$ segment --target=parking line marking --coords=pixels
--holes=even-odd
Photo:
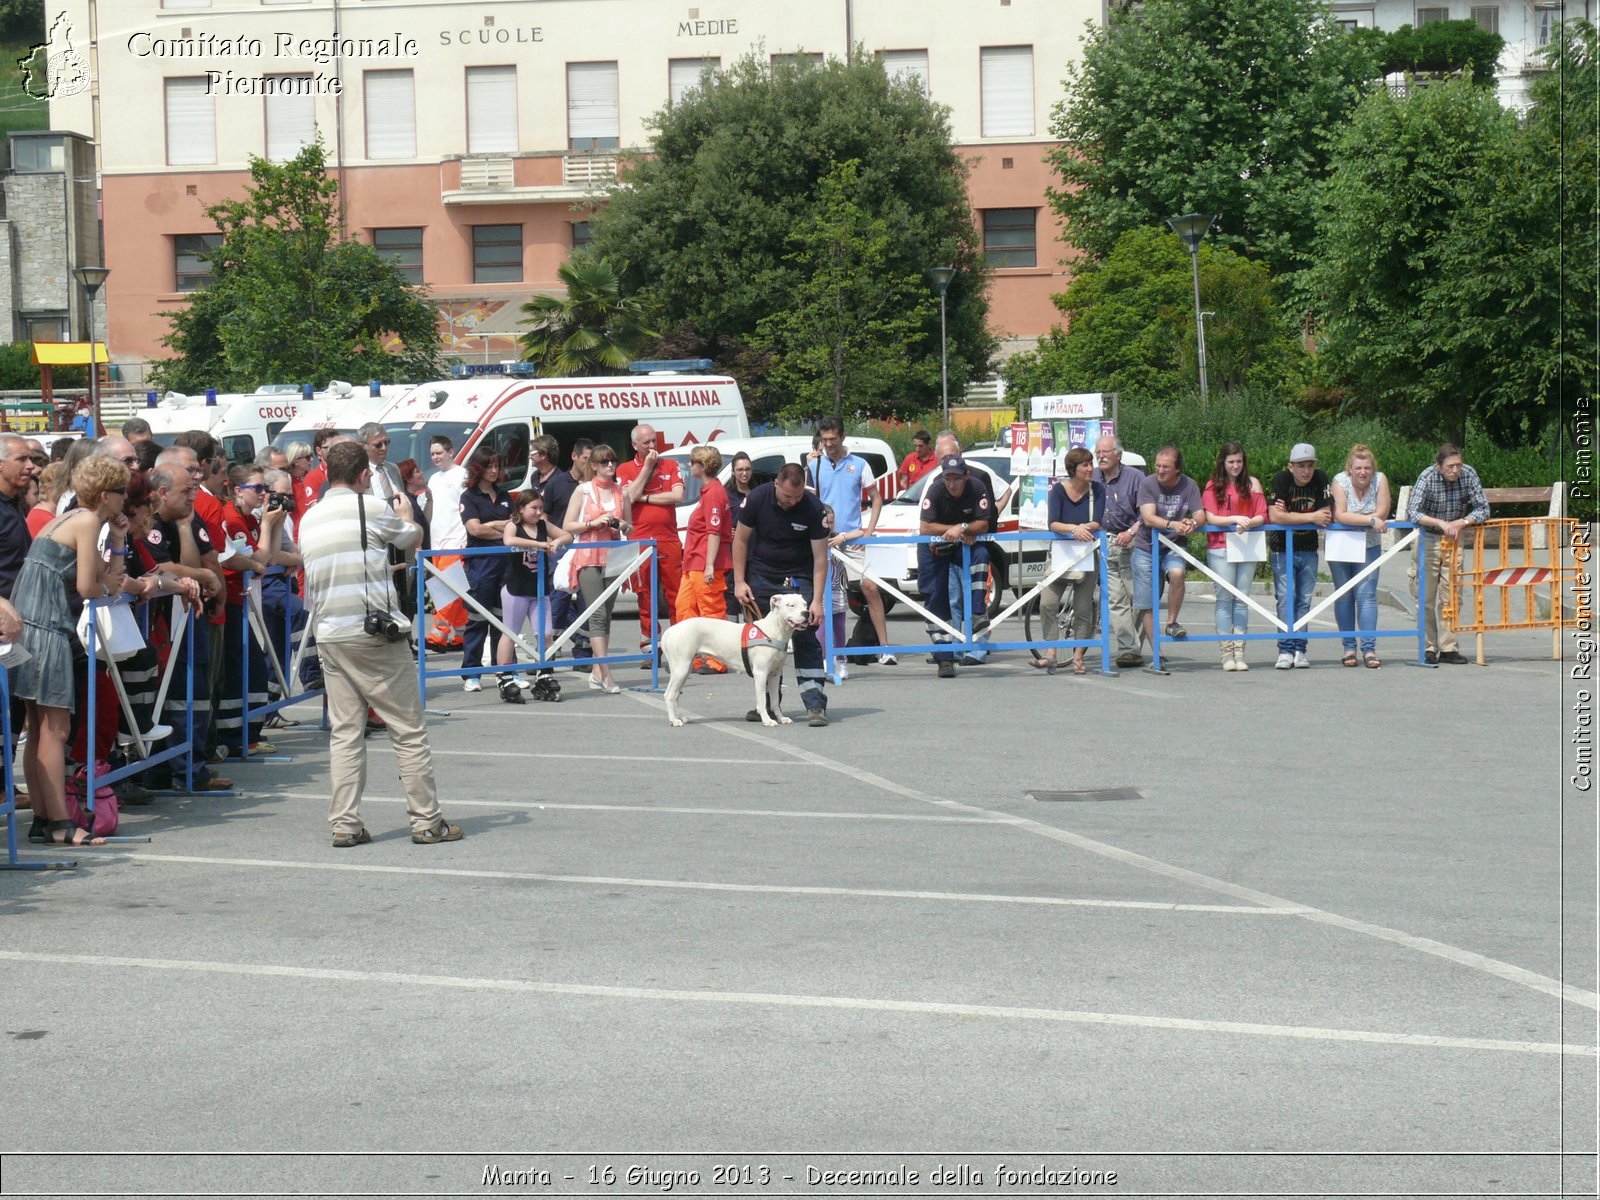
[[[754,741],[838,772],[868,786],[952,812],[985,815],[996,821],[1136,868],[1267,907],[1294,910],[1296,916],[1386,941],[1600,1012],[1600,994],[1515,965],[1422,936],[1329,912],[1161,861],[1022,816],[989,811],[974,805],[938,798],[871,772],[736,726],[710,723],[707,727],[725,735]],[[664,702],[634,693],[635,702],[664,709]]]
[[[1005,904],[1024,906],[1128,909],[1252,916],[1300,916],[1299,909],[1151,901],[1102,899],[797,885],[744,884],[706,881],[570,875],[469,868],[431,868],[394,865],[258,859],[145,853],[127,853],[118,857],[138,861],[359,873],[504,880],[520,882],[651,889],[707,891],[755,894]]]
[[[482,758],[519,758],[584,760],[598,767],[613,761],[612,757],[593,753],[488,751],[470,750],[447,750],[431,749],[434,757],[451,756]],[[810,764],[776,759],[671,756],[651,754],[649,761],[653,764],[666,763],[789,767],[800,767]],[[615,758],[616,764],[636,772],[639,763],[635,760]],[[386,742],[375,749],[393,749]]]
[[[935,824],[994,825],[992,820],[980,817],[850,811],[738,809],[703,807],[602,804],[578,804],[537,801],[469,800],[453,799],[448,802],[452,809],[463,807],[522,810],[561,810],[599,812],[789,818],[858,821],[884,821]],[[328,797],[310,793],[264,793],[285,799],[326,801]],[[404,796],[364,796],[361,803],[406,804]]]
[[[1585,1045],[1237,1022],[1077,1010],[798,994],[713,991],[615,986],[290,966],[0,950],[0,960],[41,964],[435,988],[546,996],[847,1011],[941,1017],[975,1017],[1006,1021],[1033,1021],[1432,1049],[1508,1052],[1600,1058],[1600,1049]]]

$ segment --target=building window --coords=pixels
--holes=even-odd
[[[363,72],[363,94],[367,158],[377,160],[414,158],[416,154],[416,132],[414,90],[414,73],[410,70],[383,70]]]
[[[984,210],[982,214],[985,258],[987,266],[994,268],[1031,268],[1037,266],[1036,209],[1030,208]]]
[[[309,74],[267,76],[265,102],[266,158],[272,162],[285,162],[295,157],[305,146],[314,142],[316,134],[313,81]]]
[[[1450,20],[1450,11],[1448,7],[1417,7],[1416,12],[1416,25],[1420,27],[1426,24]]]
[[[1499,35],[1499,6],[1473,6],[1470,10],[1470,17],[1477,26],[1486,33]]]
[[[819,67],[823,66],[824,56],[821,52],[809,53],[795,53],[775,54],[771,55],[771,66],[774,71],[783,68]]]
[[[571,226],[572,251],[576,253],[587,248],[592,240],[592,230],[590,221],[574,221]]]
[[[214,102],[206,77],[169,78],[165,82],[165,116],[167,147],[167,164],[172,165],[207,165],[216,163]]]
[[[63,139],[56,137],[14,137],[12,141],[13,169],[18,173],[55,173],[65,171]]]
[[[1034,130],[1033,59],[1032,46],[1015,47],[985,47],[980,50],[981,122],[983,137],[1032,137]]]
[[[1372,28],[1375,23],[1373,10],[1348,10],[1344,11],[1336,11],[1333,15],[1334,20],[1341,30],[1349,31],[1361,28]]]
[[[702,86],[702,79],[707,71],[714,79],[720,70],[720,59],[716,58],[669,59],[669,105],[676,106],[688,91]]]
[[[1560,10],[1552,7],[1537,7],[1534,14],[1535,18],[1536,46],[1542,48],[1559,39],[1559,31],[1562,23]]]
[[[585,151],[608,150],[619,148],[620,124],[618,90],[618,64],[614,62],[567,63],[567,92],[569,149]]]
[[[522,225],[482,225],[472,227],[473,283],[517,282],[523,280],[523,258]]]
[[[518,147],[517,82],[516,66],[494,66],[490,67],[468,67],[466,73],[467,122],[467,145],[469,155],[513,153]]]
[[[202,257],[221,246],[222,238],[220,233],[194,235],[179,235],[174,238],[174,290],[178,292],[190,292],[213,283],[212,265]]]
[[[906,78],[916,81],[925,95],[929,95],[929,68],[928,53],[926,49],[918,50],[887,50],[880,52],[879,58],[891,80]]]
[[[380,256],[395,265],[408,283],[419,285],[424,282],[423,269],[423,229],[419,227],[402,227],[398,228],[378,228],[373,230],[373,246]]]
[[[65,315],[55,314],[22,314],[22,320],[28,341],[35,342],[57,343],[67,341],[67,321]]]

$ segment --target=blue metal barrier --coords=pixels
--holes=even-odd
[[[831,671],[835,657],[860,657],[879,654],[913,654],[946,645],[957,650],[977,645],[974,635],[1003,623],[1036,599],[1053,576],[1047,564],[1044,579],[1025,592],[990,621],[986,617],[976,629],[970,603],[964,605],[960,630],[946,623],[952,633],[959,632],[959,639],[948,643],[921,642],[914,644],[842,648],[835,646],[831,619],[824,623],[824,661]],[[1111,663],[1111,633],[1109,615],[1109,590],[1106,577],[1107,535],[1097,532],[1096,571],[1099,582],[1099,637],[1087,639],[1049,639],[989,641],[983,645],[990,651],[1017,649],[1100,649],[1101,674],[1117,675]],[[1047,546],[1056,540],[1068,540],[1045,530],[984,534],[979,541],[999,543],[1039,543]],[[891,545],[922,545],[945,540],[935,535],[875,535],[852,544]],[[925,605],[900,591],[901,579],[887,580],[869,573],[867,577],[921,613]],[[972,548],[963,542],[960,550],[961,578],[970,580]],[[831,551],[825,587],[831,609],[835,572],[839,565]],[[1006,582],[1002,578],[996,588],[1003,593]],[[837,675],[829,674],[833,683],[842,682]],[[1020,576],[1021,553],[1016,557]]]
[[[490,674],[512,674],[534,670],[554,669],[557,663],[567,667],[592,666],[603,663],[649,662],[651,674],[649,687],[634,690],[660,690],[661,581],[659,568],[650,571],[653,600],[648,646],[639,652],[564,658],[553,657],[585,623],[589,610],[579,611],[566,633],[551,644],[545,624],[548,609],[545,577],[546,551],[538,551],[536,625],[532,646],[534,657],[501,664],[447,667],[430,670],[427,665],[428,649],[426,638],[418,639],[418,685],[425,706],[428,694],[428,679],[474,678]],[[519,547],[491,546],[417,551],[417,613],[425,612],[426,582],[429,571],[442,578],[444,573],[427,564],[436,557],[470,557],[524,554]],[[615,549],[634,545],[648,551],[648,560],[637,558],[631,567],[606,583],[619,590],[646,560],[657,565],[655,538],[577,544],[577,548]],[[506,632],[505,626],[465,592],[455,592],[477,619],[488,621],[495,635],[488,641],[491,657],[498,659],[498,638]],[[513,639],[513,647],[528,648],[519,629]],[[575,545],[569,544],[560,553],[571,553]]]
[[[11,699],[8,669],[0,665],[0,735],[3,739],[3,769],[4,795],[0,799],[0,816],[4,817],[6,832],[6,861],[0,864],[0,869],[16,870],[69,869],[78,866],[76,859],[37,860],[20,859],[18,854],[19,848],[16,828],[19,812],[15,805],[14,742],[10,711]]]
[[[90,600],[88,604],[86,690],[87,726],[85,776],[85,806],[92,831],[95,791],[100,786],[109,786],[161,763],[184,758],[185,791],[192,791],[194,766],[194,654],[192,650],[185,655],[185,738],[179,743],[103,774],[97,774],[97,715],[99,630],[97,615],[100,609],[113,606],[113,601]],[[196,629],[196,619],[187,619],[182,631],[172,638],[168,655],[177,653],[182,637]],[[150,842],[149,836],[117,836],[106,837],[107,842]],[[182,599],[163,597],[172,600],[175,612]],[[142,601],[144,607],[153,601]],[[164,688],[158,698],[164,699]]]
[[[298,693],[293,692],[297,674],[293,669],[295,654],[294,622],[298,615],[307,618],[301,629],[302,640],[310,637],[309,609],[302,607],[299,615],[286,608],[284,616],[285,647],[288,652],[286,662],[278,664],[276,649],[269,635],[264,607],[258,610],[250,608],[254,596],[251,585],[256,576],[247,571],[243,574],[246,611],[241,650],[241,678],[244,682],[241,708],[240,757],[245,762],[292,763],[292,755],[252,755],[249,736],[252,714],[269,715],[303,702],[325,697],[324,689],[311,689]],[[263,656],[269,669],[276,666],[284,695],[263,705],[252,706],[250,700],[250,640],[253,635],[261,643]],[[259,628],[251,619],[252,615],[259,618]],[[267,680],[270,691],[271,674]]]
[[[1294,561],[1298,555],[1309,554],[1316,558],[1321,550],[1295,549],[1292,536],[1285,539],[1289,568],[1284,572],[1285,608],[1292,620],[1287,628],[1277,616],[1276,577],[1272,594],[1274,613],[1266,618],[1275,628],[1267,632],[1240,634],[1188,634],[1182,641],[1195,642],[1309,640],[1357,637],[1416,637],[1418,649],[1414,665],[1429,666],[1424,660],[1425,638],[1426,584],[1419,581],[1419,603],[1415,628],[1363,631],[1312,631],[1309,626],[1311,618],[1379,570],[1385,561],[1398,555],[1420,537],[1420,527],[1407,521],[1385,522],[1388,530],[1411,530],[1411,535],[1399,538],[1375,560],[1365,566],[1303,617],[1294,620],[1296,601]],[[1149,605],[1143,607],[1135,596],[1135,614],[1147,608],[1151,615],[1152,673],[1167,674],[1161,665],[1161,646],[1164,638],[1160,604],[1165,572],[1153,545]],[[1199,570],[1211,582],[1238,597],[1241,593],[1218,578],[1207,565],[1190,554],[1185,545],[1174,541],[1158,530],[1151,532],[1170,553]],[[1367,534],[1370,528],[1335,524],[1320,526],[1270,524],[1254,527],[1250,532],[1306,533],[1309,529]],[[1230,526],[1201,526],[1195,533],[1237,533]]]

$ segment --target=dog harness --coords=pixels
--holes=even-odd
[[[746,675],[753,678],[753,671],[750,661],[749,652],[752,648],[765,647],[776,648],[775,644],[770,636],[755,623],[746,623],[741,628],[739,641],[741,657]]]

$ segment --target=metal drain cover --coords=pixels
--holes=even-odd
[[[1101,789],[1060,791],[1056,790],[1035,790],[1024,793],[1027,797],[1036,801],[1051,802],[1089,802],[1135,800],[1144,799],[1138,789],[1127,787]]]

